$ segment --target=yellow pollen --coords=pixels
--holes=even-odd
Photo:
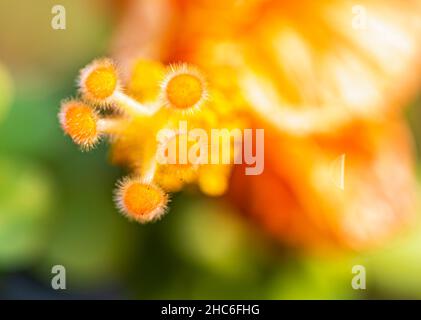
[[[166,92],[167,98],[171,105],[176,108],[181,109],[187,109],[195,106],[200,100],[203,97],[204,91],[203,85],[200,79],[193,75],[189,74],[178,74],[171,79],[168,83],[166,88]]]
[[[91,107],[80,102],[73,101],[63,105],[62,114],[62,125],[64,130],[76,143],[84,145],[88,145],[93,144],[96,140],[98,136],[97,123],[96,115]]]
[[[98,100],[102,100],[106,99],[111,96],[114,92],[116,88],[117,84],[117,75],[113,65],[108,66],[100,66],[92,70],[85,80],[85,89],[87,94],[93,98]]]
[[[167,200],[167,195],[162,191],[156,187],[139,182],[130,182],[123,190],[121,201],[128,216],[140,222],[146,222],[154,219],[164,210]]]

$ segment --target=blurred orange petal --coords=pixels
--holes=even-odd
[[[266,165],[264,173],[260,176],[244,176],[241,168],[236,171],[232,181],[232,195],[238,205],[248,212],[275,236],[295,245],[304,245],[318,247],[332,242],[357,249],[380,244],[410,221],[414,213],[414,176],[410,140],[404,124],[400,121],[378,125],[356,124],[351,131],[345,132],[334,137],[316,137],[309,139],[273,133],[266,135]],[[342,190],[335,173],[338,158],[344,154],[344,181]],[[354,132],[350,138],[349,132]]]

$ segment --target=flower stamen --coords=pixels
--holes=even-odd
[[[82,147],[87,149],[91,147],[98,141],[100,132],[97,125],[98,117],[94,109],[80,101],[72,100],[62,103],[59,115],[59,120],[64,132],[70,136],[76,144],[81,145]]]
[[[190,111],[199,108],[207,98],[208,94],[207,93],[206,83],[200,72],[196,69],[183,63],[181,66],[172,66],[161,86],[161,97],[165,105],[175,110],[184,111]]]
[[[151,107],[144,105],[122,92],[116,68],[113,62],[108,59],[101,59],[95,61],[81,70],[79,83],[80,91],[85,99],[99,105],[115,105],[124,112],[133,115],[151,115],[158,110],[158,106],[151,106]]]
[[[116,193],[116,201],[119,208],[122,212],[125,215],[129,218],[142,223],[153,221],[161,217],[165,212],[168,199],[168,195],[158,187],[140,178],[127,178],[121,182]]]

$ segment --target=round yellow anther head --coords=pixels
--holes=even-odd
[[[116,70],[114,66],[111,61],[105,60],[96,61],[82,70],[81,75],[81,81],[80,85],[83,95],[88,99],[95,102],[104,102],[111,97],[117,88],[118,84],[118,78]]]
[[[99,133],[97,127],[97,116],[94,110],[89,106],[79,101],[69,101],[62,104],[61,110],[59,116],[61,125],[64,131],[78,144],[86,148],[92,146],[98,139]]]
[[[203,90],[202,85],[199,79],[192,75],[186,74],[180,74],[171,79],[168,84],[167,89],[167,96],[170,103],[175,107],[181,109],[185,109],[190,108],[196,105],[201,99]]]
[[[172,67],[172,70],[167,75],[162,86],[164,97],[165,95],[166,104],[170,107],[180,110],[187,110],[199,107],[206,98],[207,94],[206,86],[202,76],[196,69],[185,65],[177,67]]]
[[[119,207],[124,214],[130,218],[139,222],[144,223],[155,220],[161,216],[165,211],[168,200],[168,195],[156,186],[145,183],[138,179],[134,180],[126,180],[121,184],[117,193],[117,202]]]

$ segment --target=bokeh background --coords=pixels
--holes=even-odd
[[[308,299],[421,298],[421,228],[418,223],[380,248],[359,252],[346,251],[329,255],[287,247],[272,239],[242,216],[233,205],[223,199],[206,198],[194,189],[173,195],[170,212],[160,222],[143,226],[128,221],[117,212],[111,197],[115,182],[125,171],[109,164],[107,143],[88,153],[81,152],[61,131],[57,119],[60,100],[75,94],[75,78],[80,67],[109,52],[116,16],[112,2],[72,0],[60,1],[67,13],[67,29],[63,31],[51,29],[51,9],[56,1],[1,0],[0,5],[0,299],[43,298],[65,299],[69,298],[144,299],[191,298]],[[416,149],[420,151],[421,135],[421,102],[418,97],[406,110],[406,116],[415,140]],[[51,288],[51,267],[62,264],[66,269],[67,290],[56,291]],[[364,265],[367,271],[367,289],[363,291],[352,290],[352,267],[357,264]]]

